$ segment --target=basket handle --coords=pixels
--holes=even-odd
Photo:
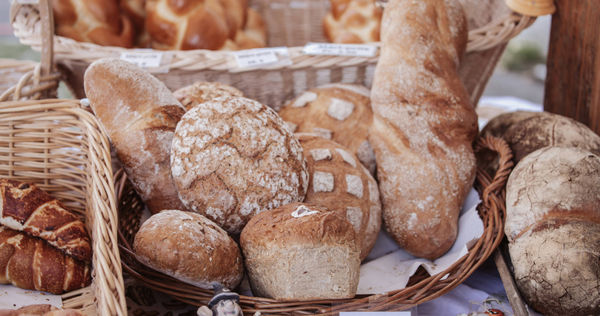
[[[52,4],[50,0],[39,0],[39,6],[41,22],[41,72],[42,76],[47,76],[53,73],[54,67],[53,59],[54,33],[54,21],[52,11]]]

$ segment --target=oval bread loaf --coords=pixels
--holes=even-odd
[[[202,215],[194,213],[175,210],[166,210],[154,215],[144,222],[136,234],[133,247],[137,258],[143,263],[148,266],[182,281],[206,289],[213,289],[216,284],[231,289],[236,287],[240,282],[243,276],[243,264],[240,250],[234,240],[222,229]]]
[[[287,129],[279,116],[271,109],[253,100],[239,97],[219,98],[198,105],[185,114],[177,126],[173,140],[171,159],[172,176],[178,189],[180,199],[189,209],[204,215],[232,234],[238,234],[251,217],[263,211],[304,199],[308,183],[307,169],[301,146],[292,133]]]
[[[358,284],[360,264],[360,249],[357,244],[353,226],[342,216],[336,212],[312,205],[297,203],[293,203],[259,214],[251,219],[242,232],[240,240],[250,281],[254,295],[282,300],[305,300],[351,298],[355,295]]]
[[[353,226],[361,249],[361,260],[367,256],[374,245],[381,227],[381,205],[377,183],[368,171],[348,149],[334,142],[315,135],[298,133],[297,136],[303,148],[307,162],[309,174],[309,184],[304,203],[318,205],[337,212],[346,217]]]
[[[600,311],[600,157],[581,149],[571,148],[547,147],[538,150],[524,157],[518,164],[510,175],[507,185],[507,213],[505,231],[509,241],[509,251],[513,263],[516,283],[527,301],[537,310],[548,315],[598,315]]]
[[[234,87],[218,82],[195,82],[194,84],[178,89],[173,94],[184,107],[188,111],[196,105],[221,97],[228,97],[232,96],[239,97],[243,97],[243,93]]]

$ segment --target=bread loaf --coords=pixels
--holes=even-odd
[[[431,259],[441,256],[452,246],[456,238],[459,211],[474,181],[475,169],[475,159],[471,145],[477,133],[477,118],[469,97],[457,73],[457,67],[467,39],[465,15],[460,4],[451,0],[434,0],[412,1],[392,0],[387,3],[382,22],[382,49],[375,73],[371,96],[374,118],[369,138],[376,155],[378,177],[383,205],[383,217],[387,230],[401,247],[416,256]]]
[[[267,46],[267,35],[266,26],[264,21],[261,15],[255,10],[248,8],[247,13],[246,23],[244,27],[236,33],[234,40],[236,49],[249,49],[265,47]]]
[[[92,253],[89,236],[82,221],[75,215],[63,207],[59,201],[53,198],[43,190],[34,185],[6,179],[0,179],[0,224],[12,229],[24,232],[32,236],[40,238],[69,255],[79,260],[90,262],[92,257]]]
[[[282,300],[305,300],[350,298],[354,297],[358,284],[360,261],[360,250],[356,243],[354,229],[343,215],[317,206],[294,203],[269,211],[263,212],[252,218],[241,234],[240,242],[254,295]]]
[[[219,98],[198,105],[185,114],[177,126],[173,140],[171,159],[172,176],[177,187],[181,201],[191,210],[204,215],[232,234],[238,234],[251,217],[263,211],[304,199],[308,183],[307,169],[301,146],[278,115],[271,109],[253,100],[240,97]]]
[[[335,43],[362,43],[375,42],[379,41],[382,11],[377,5],[375,0],[330,0],[331,8],[323,20],[324,33],[328,40]]]
[[[232,96],[243,97],[243,93],[234,87],[218,82],[195,82],[194,84],[178,89],[173,94],[184,107],[188,111],[197,105],[221,97],[228,97]]]
[[[317,133],[324,137],[329,138],[351,150],[373,175],[376,167],[375,156],[372,147],[368,140],[368,131],[371,124],[373,115],[370,102],[370,92],[365,86],[346,84],[329,84],[306,91],[284,105],[279,112],[280,116],[286,121],[293,132]]]
[[[229,237],[225,231],[203,216],[198,214],[174,210],[167,210],[154,215],[144,222],[136,234],[133,247],[137,258],[146,265],[182,281],[206,289],[212,289],[216,284],[228,288],[235,288],[241,280],[243,275],[243,266],[241,254],[237,244]]]
[[[24,233],[0,226],[0,284],[12,284],[21,288],[49,292],[55,294],[60,294],[84,287],[91,283],[90,269],[88,265],[75,259],[50,245],[42,239],[31,237]]]
[[[53,0],[52,4],[56,29],[56,34],[74,39],[81,42],[91,42],[99,45],[110,46],[132,47],[134,39],[134,29],[132,24],[128,17],[120,12],[118,0]]]
[[[510,147],[513,153],[513,162],[518,163],[523,157],[536,150],[547,146],[560,147],[575,147],[587,150],[600,156],[600,136],[596,135],[592,130],[583,124],[572,119],[560,115],[547,112],[536,112],[518,111],[503,114],[495,117],[487,123],[481,134],[485,136],[490,135],[504,139]],[[483,155],[479,155],[480,165],[491,174],[497,169],[497,155],[490,153]]]
[[[12,310],[6,310],[0,309],[0,316],[64,316],[82,316],[83,314],[77,310],[69,309],[61,310],[51,305],[45,304],[39,304],[35,305],[30,305],[22,307],[18,309]]]
[[[134,187],[151,211],[155,213],[165,209],[185,209],[179,199],[170,174],[170,149],[174,130],[185,110],[164,84],[147,72],[134,65],[118,59],[100,59],[89,66],[84,75],[84,88],[92,108],[117,151],[117,155]]]
[[[505,232],[509,242],[509,250],[514,268],[515,280],[522,294],[532,307],[546,315],[600,315],[600,157],[588,151],[576,148],[545,147],[525,156],[517,165],[511,174],[507,183],[506,204],[507,210]]]
[[[296,134],[303,148],[307,162],[309,177],[309,184],[304,203],[317,205],[338,213],[345,217],[353,225],[361,251],[360,260],[366,258],[376,241],[381,225],[381,204],[377,184],[366,168],[359,163],[357,158],[346,148],[334,142],[315,135],[307,134]]]

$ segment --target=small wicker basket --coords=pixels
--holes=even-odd
[[[300,92],[318,85],[335,82],[358,83],[370,86],[377,57],[312,56],[303,54],[301,45],[311,42],[325,42],[322,29],[322,19],[329,10],[329,0],[251,0],[250,5],[258,10],[267,22],[269,47],[288,46],[290,62],[242,72],[233,64],[233,57],[230,52],[200,50],[164,52],[163,60],[167,63],[160,70],[168,69],[167,73],[154,73],[171,89],[176,89],[199,80],[216,81],[232,85],[240,89],[249,97],[276,108]],[[535,18],[522,16],[510,10],[502,0],[461,0],[469,20],[469,33],[468,52],[461,65],[460,74],[475,104],[481,95],[508,41],[532,23]],[[83,98],[83,73],[91,62],[104,57],[119,57],[121,53],[132,51],[122,48],[101,46],[90,43],[84,43],[60,36],[54,36],[56,59],[62,71],[66,73],[67,83],[76,97]],[[43,42],[52,42],[52,34],[41,33],[39,21],[45,17],[36,5],[25,5],[14,2],[11,8],[11,21],[15,34],[23,43],[39,50]],[[49,0],[38,0],[43,4]]]
[[[80,108],[79,101],[48,99],[40,101],[20,101],[0,102],[0,177],[35,183],[61,201],[69,209],[73,210],[84,219],[92,240],[93,258],[92,285],[63,295],[63,307],[79,309],[89,315],[126,315],[126,307],[120,258],[117,242],[117,208],[114,191],[114,185],[110,163],[109,141],[100,131],[96,118],[90,113]]]
[[[447,293],[465,280],[488,258],[500,243],[504,235],[504,223],[505,213],[504,190],[505,184],[513,165],[510,147],[501,139],[489,137],[479,139],[476,145],[476,150],[492,150],[499,154],[499,168],[493,178],[478,168],[476,186],[483,200],[478,209],[484,224],[484,232],[477,242],[469,249],[469,253],[443,272],[429,277],[424,270],[412,277],[406,288],[382,294],[358,297],[346,300],[333,300],[281,302],[266,298],[242,296],[240,302],[245,313],[254,313],[258,311],[263,315],[282,314],[336,314],[342,311],[364,311],[403,310],[436,298]],[[116,182],[120,213],[119,239],[124,271],[154,290],[170,295],[183,302],[197,306],[206,305],[214,293],[182,282],[145,266],[136,259],[132,249],[133,239],[140,225],[144,204],[131,186],[124,172],[120,170],[116,176]]]

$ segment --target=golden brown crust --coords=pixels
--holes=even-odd
[[[195,82],[194,84],[178,89],[173,94],[184,107],[188,111],[197,105],[221,97],[229,97],[233,96],[238,97],[243,97],[243,93],[239,90],[231,86],[217,82]]]
[[[59,294],[70,291],[89,285],[91,281],[90,270],[88,265],[67,255],[40,239],[31,237],[23,233],[0,226],[0,272],[0,283],[9,283],[22,288],[49,292],[55,294]]]
[[[384,209],[384,222],[388,231],[401,246],[414,255],[431,259],[439,257],[451,247],[456,237],[459,211],[473,183],[475,172],[475,159],[471,145],[477,133],[477,121],[475,112],[457,72],[458,64],[466,42],[466,20],[460,4],[451,0],[441,1],[408,1],[394,0],[387,3],[382,23],[382,45],[381,55],[375,73],[371,96],[374,118],[369,137],[377,158],[377,172]]]
[[[178,197],[176,188],[171,178],[169,161],[170,157],[171,142],[175,128],[185,110],[164,84],[147,72],[127,62],[116,59],[102,59],[90,64],[84,76],[84,87],[92,108],[115,147],[119,158],[135,188],[152,212],[156,213],[164,209],[185,209]]]
[[[328,13],[323,20],[323,27],[326,38],[331,42],[338,43],[352,43],[359,44],[379,41],[380,35],[380,29],[382,14],[382,9],[378,7],[375,0],[330,0],[331,6],[331,12]]]

